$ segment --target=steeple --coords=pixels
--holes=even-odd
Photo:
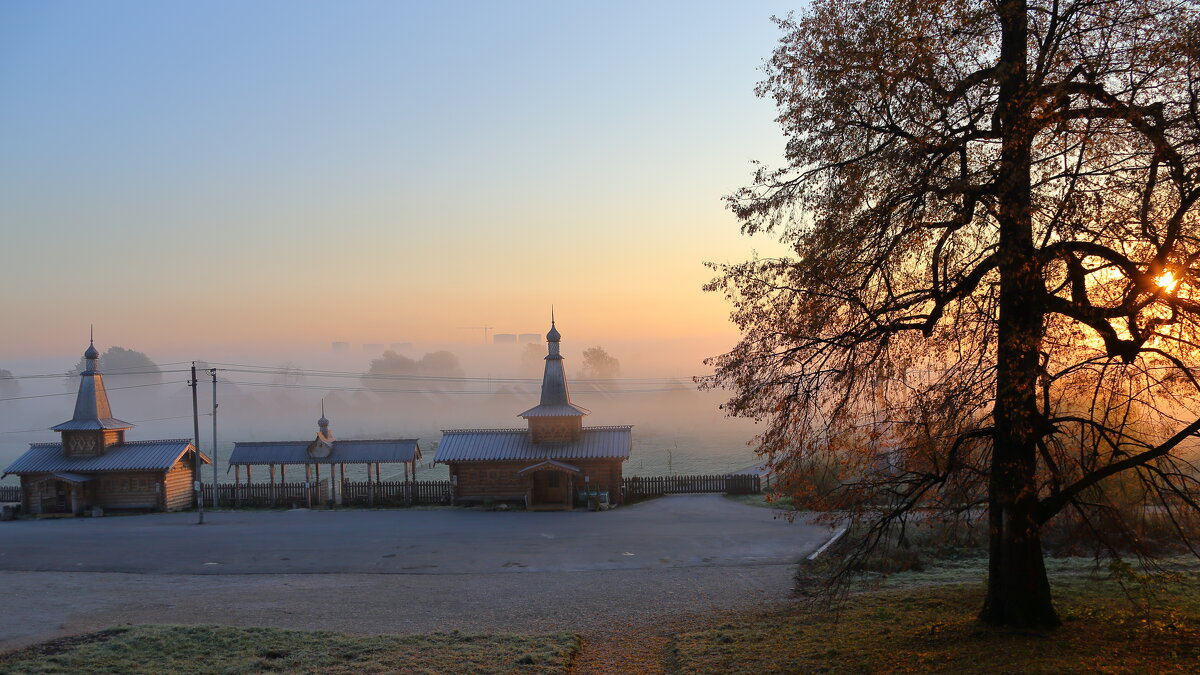
[[[113,418],[102,375],[97,364],[99,353],[94,344],[94,339],[89,339],[89,347],[84,351],[85,367],[81,374],[73,418],[50,429],[62,433],[64,451],[69,454],[101,454],[107,447],[124,442],[124,431],[132,428],[132,424]]]
[[[546,337],[550,355],[557,356],[559,352],[559,346],[561,335],[556,328],[555,323],[553,306],[551,315],[552,323],[551,328]]]
[[[575,440],[581,432],[582,417],[591,412],[574,404],[570,400],[560,348],[561,335],[556,327],[552,311],[552,326],[547,335],[548,354],[545,358],[545,365],[539,405],[520,414],[528,423],[534,442],[564,441]]]
[[[329,431],[329,420],[325,417],[324,402],[322,398],[321,405],[321,416],[318,421],[319,430],[318,435],[319,438],[331,439],[332,437]]]
[[[325,458],[330,456],[333,446],[333,438],[329,430],[329,420],[325,417],[324,402],[322,398],[321,405],[321,416],[318,421],[319,430],[315,439],[308,445],[307,450],[309,456],[315,458]]]

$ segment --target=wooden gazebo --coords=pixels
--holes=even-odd
[[[307,499],[311,501],[341,503],[342,490],[332,486],[346,485],[346,464],[365,464],[367,469],[367,481],[372,504],[376,501],[377,487],[381,481],[381,464],[403,464],[405,482],[416,480],[417,464],[421,454],[417,439],[334,440],[329,430],[329,421],[322,415],[319,421],[319,431],[314,441],[236,442],[228,464],[235,473],[235,500],[240,495],[241,467],[245,466],[248,485],[252,480],[252,467],[256,465],[268,467],[270,472],[271,502],[277,503],[276,485],[286,485],[286,468],[290,465],[302,465],[304,469],[304,481],[307,486],[322,486],[321,466],[327,467],[331,489],[328,493],[319,488],[317,500],[313,500],[309,490]],[[279,483],[275,483],[277,465],[279,469]]]

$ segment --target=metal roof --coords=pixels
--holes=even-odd
[[[435,455],[435,463],[446,463],[460,461],[532,461],[549,459],[564,460],[576,460],[594,458],[628,458],[632,448],[631,426],[599,426],[583,428],[580,439],[573,442],[549,443],[533,443],[527,429],[481,429],[445,430]]]
[[[96,353],[94,346],[90,346],[85,355],[88,359],[87,367],[80,375],[80,381],[72,420],[51,427],[55,431],[118,429],[132,428],[132,424],[113,418],[102,375],[96,368],[95,359],[90,357]]]
[[[96,472],[139,470],[168,470],[192,445],[188,439],[172,439],[167,440],[132,441],[109,447],[104,454],[96,456],[64,456],[61,443],[32,443],[29,450],[5,469],[3,474],[48,473],[62,472],[85,474]],[[201,453],[204,463],[212,462]]]
[[[229,465],[299,464],[405,463],[421,457],[417,439],[381,439],[377,440],[334,440],[328,457],[314,458],[309,456],[307,450],[312,441],[239,442],[235,444],[229,460]]]
[[[547,336],[548,354],[545,358],[545,367],[538,405],[520,414],[519,417],[575,417],[587,415],[590,411],[571,402],[563,364],[563,358],[559,352],[559,335],[552,322],[552,330]]]
[[[114,429],[128,429],[133,427],[132,424],[110,417],[88,420],[71,420],[58,424],[51,428],[52,431],[70,431],[91,430]]]
[[[541,404],[522,413],[518,416],[525,418],[534,417],[552,417],[575,416],[583,416],[591,413],[590,411],[577,405],[568,402],[565,404]]]

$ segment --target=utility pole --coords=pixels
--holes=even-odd
[[[191,366],[191,380],[189,385],[192,389],[192,393],[194,428],[194,445],[195,449],[194,468],[194,489],[198,514],[198,524],[204,524],[203,501],[201,487],[201,474],[202,462],[200,450],[197,394],[198,385],[194,360]]]
[[[217,508],[219,504],[219,496],[217,484],[218,477],[217,426],[217,368],[210,368],[210,372],[212,377],[212,423],[213,427],[212,438],[212,452],[211,457],[213,469],[213,508]]]

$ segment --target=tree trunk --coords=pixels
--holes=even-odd
[[[1041,302],[1044,286],[1035,257],[1031,217],[1031,117],[1027,86],[1027,8],[1025,0],[1004,0],[999,12],[1002,32],[1000,61],[1001,73],[997,118],[1003,139],[998,177],[1000,280],[996,399],[994,410],[994,444],[989,485],[990,557],[987,595],[980,618],[991,624],[1030,627],[1058,626],[1043,562],[1036,512],[1038,498],[1036,485],[1037,443],[1043,424],[1036,397],[1044,313]]]

